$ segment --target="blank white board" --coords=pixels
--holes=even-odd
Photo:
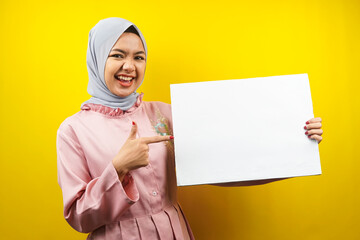
[[[310,140],[305,134],[304,126],[306,121],[314,117],[309,82],[307,74],[277,76],[246,79],[176,84],[171,85],[171,96],[177,180],[178,186],[231,182],[314,175],[321,174],[321,169],[318,145],[315,140]]]

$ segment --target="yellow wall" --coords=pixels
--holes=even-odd
[[[1,0],[0,5],[0,239],[84,239],[85,235],[76,232],[63,220],[61,191],[57,184],[55,140],[57,128],[64,119],[78,111],[81,103],[89,97],[86,91],[87,79],[85,56],[89,29],[101,19],[112,16],[127,18],[137,24],[146,37],[149,48],[148,66],[145,81],[140,90],[145,92],[145,100],[158,100],[170,103],[169,84],[174,83],[243,78],[302,73],[309,73],[315,115],[323,117],[325,140],[320,145],[320,151],[323,174],[318,176],[296,178],[263,186],[235,188],[222,188],[210,186],[182,187],[179,191],[179,197],[197,239],[295,240],[312,239],[360,239],[360,211],[359,180],[360,152],[358,148],[360,131],[359,97],[360,83],[360,2],[356,0],[310,0],[194,1],[184,0],[178,3],[171,1],[91,1],[19,1]]]

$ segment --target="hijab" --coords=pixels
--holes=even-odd
[[[120,97],[110,92],[105,82],[104,75],[105,65],[110,51],[121,35],[132,25],[138,32],[144,46],[146,57],[147,55],[147,48],[145,40],[139,29],[132,23],[124,19],[114,17],[101,20],[90,30],[86,57],[89,80],[87,90],[92,97],[88,100],[82,103],[81,107],[85,104],[89,103],[98,104],[114,108],[119,108],[124,111],[125,111],[132,107],[136,101],[139,94],[135,92],[125,97]]]

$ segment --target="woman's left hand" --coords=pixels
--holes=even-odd
[[[305,134],[311,139],[315,139],[319,144],[322,140],[322,137],[323,131],[321,128],[322,126],[321,121],[322,123],[322,119],[319,117],[315,118],[313,118],[309,120],[306,122],[306,126],[304,126],[305,131],[306,130]]]

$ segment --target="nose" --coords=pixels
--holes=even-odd
[[[123,70],[130,73],[131,71],[132,73],[135,69],[135,66],[132,60],[128,59],[126,60],[125,61],[123,66]]]

